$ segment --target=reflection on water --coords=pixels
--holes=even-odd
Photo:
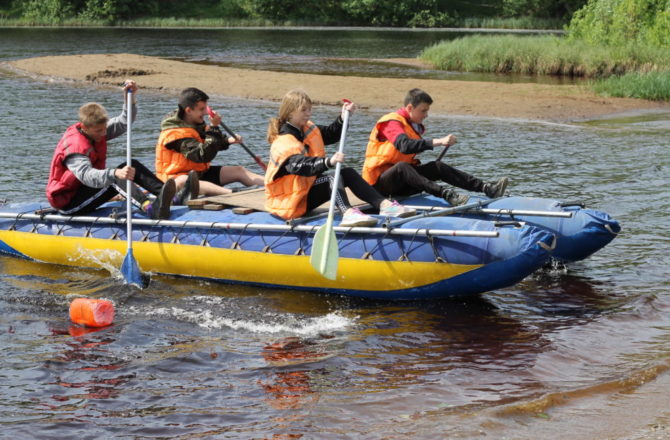
[[[624,231],[608,246],[582,263],[545,269],[517,285],[464,301],[384,303],[305,292],[272,290],[155,276],[144,292],[124,286],[113,271],[87,271],[0,257],[0,346],[2,350],[0,419],[4,436],[16,438],[63,438],[84,433],[91,438],[381,438],[559,438],[579,425],[595,428],[587,417],[600,417],[601,427],[614,424],[602,414],[636,391],[641,405],[655,395],[641,382],[664,383],[670,351],[670,318],[667,213],[670,208],[668,114],[656,113],[575,125],[430,115],[427,135],[454,132],[460,139],[444,160],[487,180],[509,175],[513,194],[576,200],[605,211],[621,222]],[[337,60],[327,67],[337,74],[360,68],[341,58],[412,56],[438,34],[296,32],[149,30],[0,30],[0,58],[107,50],[111,47],[134,47],[136,53],[219,62],[267,62],[307,69],[318,57]],[[98,100],[114,115],[122,108],[118,90],[42,82],[0,73],[0,108],[5,116],[0,127],[0,151],[5,152],[0,197],[12,201],[42,200],[52,149],[82,102]],[[224,109],[226,120],[266,160],[265,129],[278,104],[213,97],[212,105]],[[172,92],[140,91],[138,121],[134,128],[134,154],[144,163],[152,163],[160,119],[175,106]],[[116,321],[112,326],[94,331],[71,325],[66,314],[70,300],[79,295],[112,299],[116,305]],[[380,112],[357,111],[348,134],[348,161],[360,168],[369,131]],[[217,161],[256,166],[244,151],[230,148]],[[337,116],[339,109],[319,106],[314,111],[316,123],[327,124]],[[125,160],[124,142],[110,142],[110,164]],[[579,431],[581,438],[599,438],[590,431]],[[373,72],[385,69],[374,62],[365,67]]]

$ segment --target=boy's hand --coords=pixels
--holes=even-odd
[[[210,121],[210,125],[213,127],[217,127],[221,124],[222,118],[216,111],[208,107],[208,113]]]
[[[133,167],[129,166],[124,166],[126,167],[115,169],[114,175],[118,178],[124,180],[129,180],[133,181],[135,176],[135,170]]]
[[[123,89],[124,93],[127,93],[129,89],[133,94],[137,93],[138,89],[138,87],[135,81],[130,79],[126,79],[123,85]]]
[[[452,134],[450,134],[442,138],[435,139],[433,140],[433,144],[434,146],[438,146],[443,145],[441,146],[449,147],[457,143],[457,137]]]
[[[228,143],[231,144],[241,143],[243,142],[243,138],[239,135],[236,134],[233,138],[233,136],[230,136],[228,139]]]

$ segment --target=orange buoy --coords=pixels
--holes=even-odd
[[[109,325],[113,322],[114,316],[114,307],[111,301],[107,300],[83,298],[76,298],[70,305],[70,319],[77,324],[93,327],[101,327]]]

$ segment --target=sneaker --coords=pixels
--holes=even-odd
[[[381,203],[379,215],[387,217],[395,217],[402,218],[411,216],[416,215],[416,210],[408,208],[398,203],[397,201],[393,200],[386,199]]]
[[[198,173],[192,169],[188,174],[188,176],[183,187],[177,192],[173,199],[172,204],[175,205],[186,205],[189,200],[196,199],[199,194],[199,180]]]
[[[498,198],[503,196],[510,180],[506,177],[504,177],[500,179],[495,183],[488,183],[484,184],[483,192],[487,197],[492,198]]]
[[[442,196],[452,207],[462,205],[468,202],[469,198],[469,195],[460,194],[452,189],[445,188]]]
[[[165,183],[156,199],[147,206],[146,211],[150,218],[155,219],[169,219],[170,213],[170,206],[176,191],[176,186],[173,179],[168,179]]]
[[[375,226],[377,223],[377,219],[371,216],[367,215],[363,213],[357,208],[349,208],[344,214],[340,223],[339,226],[350,227],[361,226]]]

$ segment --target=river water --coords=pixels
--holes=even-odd
[[[624,230],[610,245],[583,262],[538,273],[515,286],[467,300],[399,303],[373,302],[307,292],[269,290],[154,276],[148,290],[136,291],[123,286],[114,267],[110,273],[59,267],[0,257],[0,421],[3,438],[175,438],[308,439],[563,438],[611,438],[651,423],[668,423],[667,370],[670,364],[669,182],[668,113],[649,113],[578,124],[552,124],[527,121],[430,115],[429,133],[454,132],[461,140],[446,156],[451,164],[490,180],[508,174],[513,194],[579,200],[620,220]],[[415,57],[424,46],[452,36],[437,32],[236,30],[50,30],[0,29],[0,61],[38,55],[101,52],[126,52],[210,62],[240,59],[263,68],[280,58],[286,71],[293,64],[318,70],[321,57]],[[0,198],[14,202],[42,200],[52,151],[65,127],[75,120],[77,107],[88,100],[102,102],[113,116],[121,109],[122,95],[118,90],[24,77],[3,70],[0,74],[0,150],[3,155]],[[244,135],[247,145],[266,158],[265,127],[278,104],[213,97],[210,104],[222,110],[228,125]],[[151,165],[161,117],[175,106],[174,94],[142,90],[134,136],[134,156]],[[114,299],[118,308],[114,326],[88,333],[71,325],[66,314],[70,299],[81,295]],[[350,162],[360,165],[367,136],[380,111],[358,111],[352,120],[348,141]],[[244,151],[231,148],[217,162],[255,166]],[[125,138],[110,142],[110,165],[125,160]],[[313,120],[328,124],[338,109],[316,106]]]

